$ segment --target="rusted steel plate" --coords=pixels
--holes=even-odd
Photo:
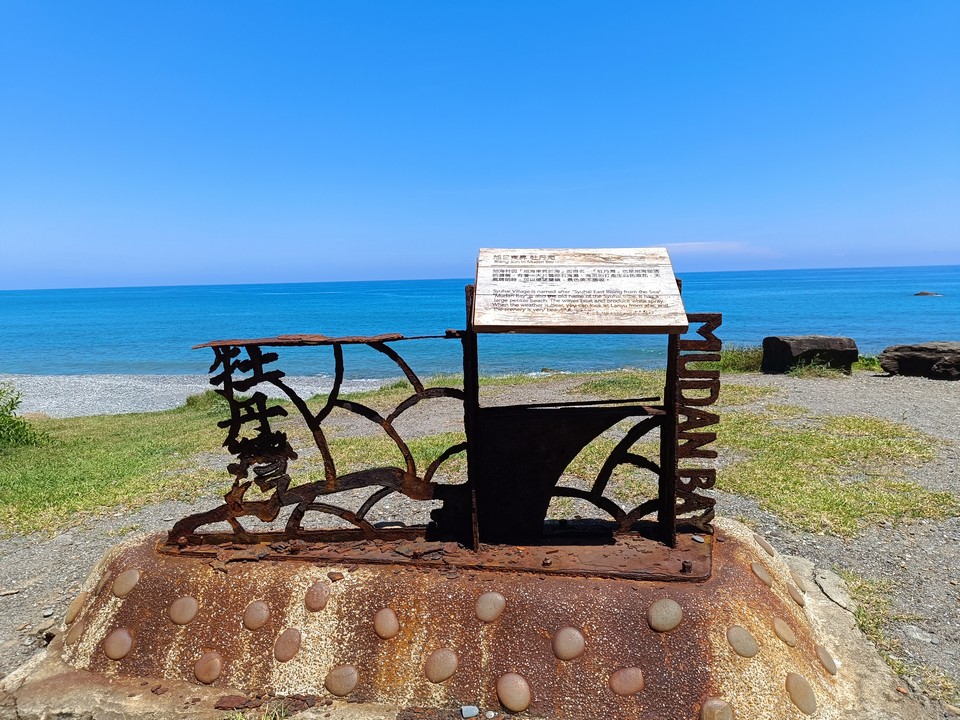
[[[307,562],[410,566],[427,570],[437,569],[453,572],[484,570],[489,572],[534,573],[546,576],[582,576],[670,581],[703,581],[710,576],[713,539],[710,535],[678,534],[676,548],[635,533],[606,536],[550,536],[543,544],[518,546],[483,544],[475,551],[455,542],[427,541],[418,530],[394,531],[391,538],[380,537],[371,541],[348,531],[316,531],[313,542],[305,540],[305,531],[292,541],[280,532],[255,544],[233,542],[230,534],[195,535],[184,545],[158,544],[158,553],[203,558],[222,567],[228,563],[289,560]],[[195,543],[198,537],[206,541],[202,544]]]
[[[90,594],[53,649],[72,665],[100,676],[177,681],[222,688],[224,694],[293,695],[412,708],[452,711],[467,703],[505,713],[517,699],[502,694],[505,676],[529,691],[528,717],[561,720],[696,718],[709,698],[733,707],[737,716],[768,720],[800,716],[784,680],[791,674],[804,677],[826,717],[835,717],[836,676],[818,657],[819,639],[793,592],[799,593],[782,559],[770,556],[745,528],[735,537],[720,529],[715,548],[714,573],[702,583],[668,583],[637,580],[400,564],[373,565],[344,562],[228,562],[220,568],[205,559],[155,553],[156,537],[125,548],[82,588]],[[171,616],[173,606],[185,596],[197,600],[197,614]],[[763,565],[772,584],[759,577],[753,565]],[[782,639],[783,627],[790,628],[790,643]]]
[[[339,344],[362,344],[392,342],[407,339],[427,339],[422,337],[408,338],[398,333],[390,333],[372,336],[355,336],[331,337],[321,334],[285,334],[273,337],[246,339],[233,339],[213,340],[193,346],[193,349],[208,347],[249,346],[266,346],[277,347],[300,346],[317,346]]]

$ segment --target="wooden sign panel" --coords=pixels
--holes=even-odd
[[[473,327],[476,332],[571,333],[684,333],[688,327],[687,317],[666,248],[633,248],[629,249],[481,249],[478,261]]]

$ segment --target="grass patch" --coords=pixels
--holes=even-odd
[[[45,445],[12,448],[0,454],[0,526],[4,531],[27,532],[64,527],[77,520],[77,515],[95,513],[116,505],[138,506],[164,497],[195,496],[202,482],[223,476],[223,470],[200,470],[190,458],[200,451],[217,451],[223,439],[223,431],[215,426],[226,414],[226,402],[217,396],[174,410],[152,413],[36,420],[37,428],[50,438]]]
[[[761,368],[763,349],[759,346],[741,346],[733,345],[721,350],[721,359],[718,367],[722,372],[741,373],[759,373]]]
[[[853,363],[852,368],[853,371],[884,372],[880,364],[879,359],[875,356],[862,356],[861,354],[856,362]]]
[[[865,524],[888,520],[949,517],[960,513],[960,504],[952,493],[930,491],[903,478],[903,467],[917,467],[933,459],[943,442],[910,428],[884,420],[859,416],[805,417],[800,409],[782,405],[779,412],[726,412],[719,427],[718,447],[731,449],[747,458],[732,465],[719,476],[718,489],[756,497],[764,507],[792,524],[810,532],[826,532],[843,537],[854,536]]]
[[[817,378],[829,378],[840,379],[848,375],[842,370],[817,361],[800,361],[788,370],[786,374],[791,377],[804,379]]]
[[[934,699],[952,703],[960,700],[960,686],[957,681],[939,669],[925,664],[910,663],[899,657],[902,650],[900,642],[888,636],[888,628],[892,623],[914,620],[914,617],[893,613],[891,594],[895,584],[888,580],[871,580],[851,571],[841,569],[837,572],[845,581],[850,595],[857,605],[854,616],[859,629],[877,648],[882,658],[897,675],[913,679],[925,694]]]
[[[635,398],[640,397],[662,397],[664,388],[665,376],[664,371],[630,370],[620,370],[612,372],[599,373],[587,376],[585,380],[573,388],[574,393],[592,396],[602,399]]]
[[[612,372],[588,375],[586,380],[575,386],[572,392],[604,399],[611,399],[654,396],[662,398],[665,381],[665,371],[621,370]],[[720,396],[717,404],[721,406],[733,406],[750,404],[777,394],[777,389],[766,386],[721,383]]]
[[[45,433],[35,427],[26,419],[18,415],[17,411],[21,403],[21,396],[12,385],[5,383],[0,383],[0,454],[6,449],[11,448],[42,445],[48,439]]]

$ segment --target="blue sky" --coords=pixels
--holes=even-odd
[[[593,247],[668,246],[678,271],[960,263],[960,2],[939,2],[450,2],[57,2],[0,1],[0,289],[22,288],[307,281],[471,276],[479,247]]]

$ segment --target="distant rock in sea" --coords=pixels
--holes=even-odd
[[[921,291],[914,293],[914,296],[929,296],[942,297],[942,294],[940,293],[928,291]]]

